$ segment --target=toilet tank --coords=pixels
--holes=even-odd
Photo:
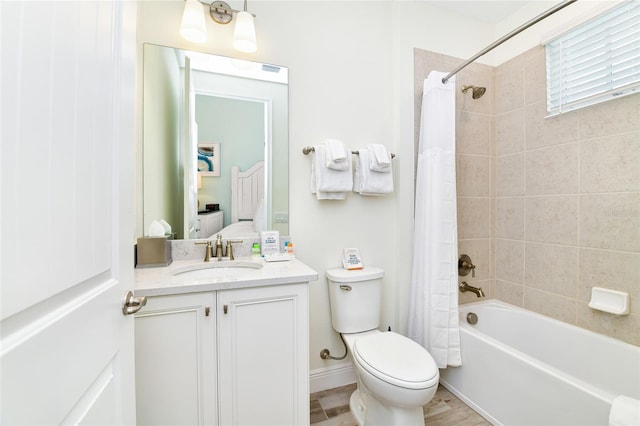
[[[332,322],[333,329],[340,333],[355,333],[375,329],[380,325],[381,311],[382,279],[385,270],[368,266],[359,270],[347,270],[340,268],[327,270],[326,275],[328,279]]]

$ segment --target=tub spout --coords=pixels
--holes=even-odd
[[[475,293],[477,297],[485,297],[484,291],[479,287],[474,287],[463,281],[459,285],[459,287],[460,291],[464,293],[469,291]]]

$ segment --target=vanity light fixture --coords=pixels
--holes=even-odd
[[[180,34],[186,39],[193,42],[200,43],[206,41],[206,30],[204,20],[204,14],[203,5],[209,6],[209,14],[212,20],[220,24],[229,24],[233,19],[233,14],[237,14],[237,19],[235,25],[233,39],[233,47],[237,50],[243,52],[251,53],[257,51],[257,46],[254,19],[255,15],[247,11],[247,0],[244,0],[244,10],[240,11],[233,9],[224,1],[215,1],[212,3],[204,2],[200,0],[185,0],[185,5],[181,25]]]
[[[237,13],[237,21],[235,25],[233,39],[233,47],[237,50],[242,52],[251,53],[257,51],[257,46],[255,30],[254,17],[251,13],[247,12],[247,0],[244,0],[244,10]]]
[[[180,33],[183,38],[196,43],[203,43],[206,39],[206,32],[203,8],[202,4],[197,0],[186,0],[183,13],[180,30]]]

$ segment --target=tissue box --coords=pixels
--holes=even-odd
[[[136,267],[140,268],[149,267],[158,267],[170,265],[172,261],[171,248],[171,243],[165,235],[161,237],[142,237],[137,239],[137,258]]]

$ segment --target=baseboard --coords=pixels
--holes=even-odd
[[[313,393],[357,382],[350,362],[337,365],[325,368],[315,369],[310,371],[310,393]]]

